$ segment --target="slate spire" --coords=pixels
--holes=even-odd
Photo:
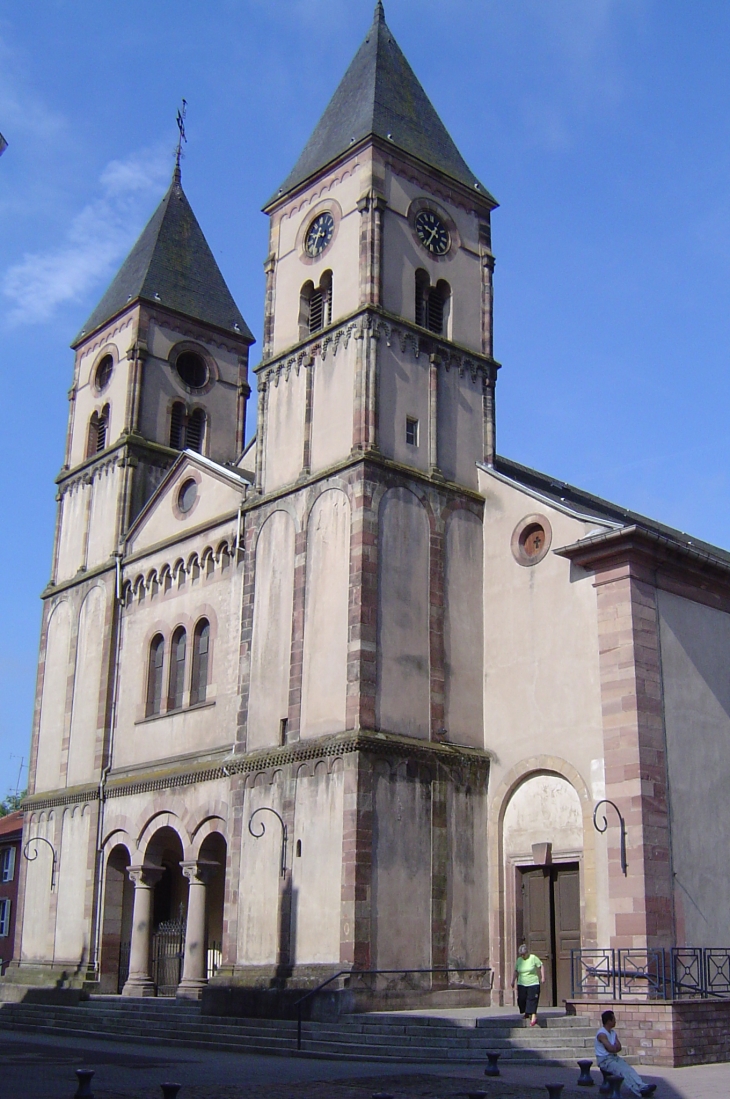
[[[377,1],[372,25],[291,173],[267,205],[277,201],[368,138],[375,137],[394,145],[434,169],[478,192],[496,206],[495,201],[468,167],[387,26],[382,1]]]
[[[168,190],[99,303],[72,344],[76,345],[136,301],[146,301],[238,335],[253,343],[254,338],[234,301],[182,188],[179,162],[176,160],[172,181]]]

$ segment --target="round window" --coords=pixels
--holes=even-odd
[[[194,351],[184,351],[177,358],[175,365],[179,376],[186,386],[192,389],[202,389],[208,382],[208,368],[202,356]]]
[[[524,566],[532,566],[543,560],[549,550],[552,537],[552,531],[548,519],[541,515],[531,515],[525,517],[517,526],[512,534],[511,546],[513,554],[517,562]]]
[[[100,393],[104,391],[109,384],[114,367],[114,361],[111,354],[107,354],[102,358],[97,367],[95,372],[94,383],[96,390]]]
[[[184,514],[190,512],[197,498],[198,490],[198,483],[193,479],[189,479],[184,482],[179,491],[177,501],[179,510]]]

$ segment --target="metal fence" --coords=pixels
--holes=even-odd
[[[623,1000],[628,999],[730,998],[730,948],[689,947],[646,949],[624,948],[583,949],[571,951],[571,998]]]
[[[155,931],[152,938],[152,975],[158,996],[175,996],[182,974],[184,950],[185,923],[181,920],[171,920],[161,923]]]

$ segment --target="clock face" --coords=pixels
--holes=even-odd
[[[332,214],[328,212],[323,212],[314,219],[306,232],[305,241],[305,250],[308,256],[315,258],[321,255],[332,239],[334,231],[334,220]]]
[[[426,250],[437,256],[444,256],[450,249],[450,235],[441,218],[431,210],[422,210],[415,217],[415,227],[419,240]]]

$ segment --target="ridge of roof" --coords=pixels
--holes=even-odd
[[[289,175],[264,209],[296,188],[370,135],[378,137],[473,190],[496,206],[496,201],[468,167],[387,25],[382,2],[378,0],[372,25]]]
[[[228,331],[251,343],[255,340],[228,288],[181,185],[179,174],[176,170],[169,188],[98,304],[73,342],[73,348],[138,299],[143,300]]]
[[[730,562],[730,551],[693,537],[683,532],[641,514],[622,507],[595,495],[509,459],[497,455],[494,466],[496,472],[537,491],[557,506],[568,505],[580,510],[587,521],[594,519],[624,526],[636,526],[670,539],[677,544],[694,551],[698,550],[725,562]]]

